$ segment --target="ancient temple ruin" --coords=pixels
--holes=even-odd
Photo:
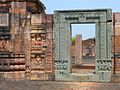
[[[120,37],[119,26],[120,28],[120,13],[112,13],[112,9],[106,9],[84,10],[69,10],[55,11],[54,14],[46,14],[45,10],[46,8],[43,3],[39,0],[1,0],[0,3],[0,78],[8,79],[29,80],[51,80],[74,81],[97,81],[108,82],[112,80],[116,80],[115,75],[120,73],[120,45],[119,41]],[[91,40],[82,41],[82,35],[77,35],[75,45],[73,45],[72,50],[70,45],[72,45],[70,31],[70,25],[74,23],[96,23],[96,37]],[[95,45],[96,41],[96,49],[92,47],[92,53],[89,53],[89,55],[95,57],[95,66],[94,64],[95,71],[94,73],[86,74],[75,74],[71,72],[71,68],[72,64],[77,65],[81,65],[83,59],[82,54],[85,55],[88,53],[85,51],[89,42]]]

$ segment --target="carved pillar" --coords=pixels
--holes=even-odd
[[[31,27],[30,29],[31,21],[30,23],[31,17],[30,18],[31,14],[32,13],[29,13],[26,19],[26,25],[25,38],[25,48],[26,62],[26,66],[25,70],[26,68],[25,75],[26,79],[30,79],[31,73],[30,61],[31,57],[31,52],[30,54],[31,46],[31,39],[30,35]]]
[[[76,35],[75,48],[76,52],[75,50],[75,65],[81,64],[82,62],[82,35],[78,35],[80,34]]]

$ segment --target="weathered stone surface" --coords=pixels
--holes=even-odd
[[[76,50],[75,55],[75,65],[81,64],[82,62],[82,55],[83,57],[82,50],[82,35],[76,35],[76,42],[75,43],[76,47],[75,45]]]
[[[42,3],[41,1],[37,0],[25,0],[21,2],[21,0],[14,1],[10,0],[7,0],[3,2],[0,1],[0,74],[3,74],[4,78],[9,79],[26,79],[24,78],[35,80],[46,80],[54,78],[53,71],[54,70],[53,66],[52,39],[52,30],[53,20],[52,15],[48,16],[45,13],[45,7]],[[49,48],[50,52],[50,54],[48,50],[46,49]],[[49,38],[48,42],[47,39],[47,38]],[[50,45],[49,46],[49,47],[46,46]]]
[[[112,13],[110,9],[99,9],[97,10],[75,10],[55,11],[54,16],[54,30],[55,46],[55,56],[56,54],[55,61],[55,68],[56,66],[55,74],[56,80],[77,81],[93,81],[93,76],[95,79],[94,81],[111,81],[112,64],[111,55],[111,33],[112,29],[111,25],[112,21]],[[85,75],[87,79],[83,79],[84,75],[82,76],[81,74],[80,76],[75,74],[74,75],[70,74],[71,72],[71,58],[70,49],[71,41],[70,24],[73,23],[95,23],[96,25],[96,55],[95,61],[99,63],[96,63],[96,74],[91,74]],[[65,69],[64,70],[62,65],[65,65],[63,66],[67,68]],[[75,79],[78,78],[80,79]],[[107,67],[107,71],[106,69]],[[108,74],[108,78],[107,76]]]

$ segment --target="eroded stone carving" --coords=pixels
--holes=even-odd
[[[42,39],[40,35],[38,34],[32,34],[31,38],[33,43],[31,44],[36,45],[42,45]]]
[[[31,61],[33,65],[43,65],[43,61],[42,60],[41,55],[37,54],[39,55],[35,54],[37,55],[34,55],[34,58],[33,56]]]
[[[67,70],[68,66],[68,61],[66,60],[59,60],[55,61],[55,69],[58,70]]]
[[[86,14],[84,13],[79,13],[79,21],[86,20]]]
[[[31,75],[31,73],[30,66],[27,65],[25,69],[26,69],[25,74],[26,79],[29,79]]]
[[[112,67],[111,61],[103,60],[98,60],[97,63],[98,67],[98,71],[111,71]]]
[[[3,39],[1,40],[0,41],[0,51],[8,51],[9,49],[8,50],[9,46],[9,41],[4,39]]]

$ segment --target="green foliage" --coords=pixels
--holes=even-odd
[[[72,45],[76,44],[75,43],[75,41],[76,37],[72,37]]]

